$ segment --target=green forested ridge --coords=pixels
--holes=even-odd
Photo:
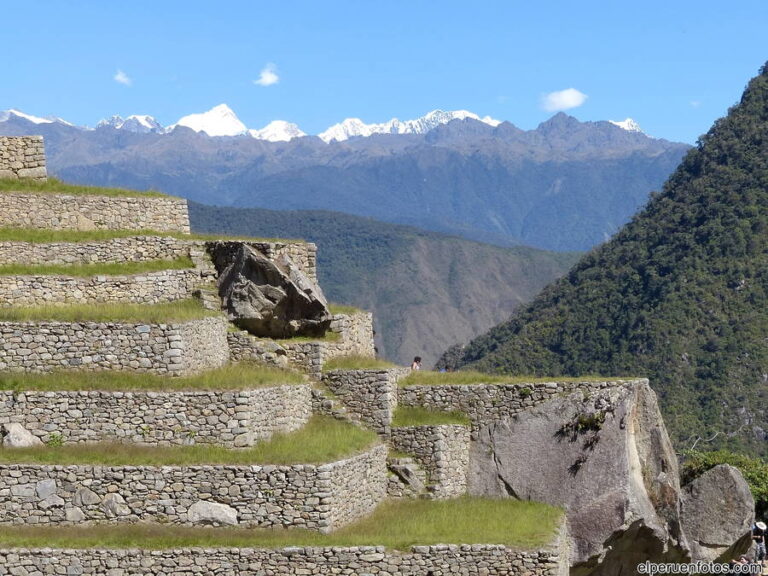
[[[408,366],[415,355],[423,356],[425,365],[433,364],[442,350],[454,343],[467,341],[510,315],[519,304],[530,301],[541,288],[564,273],[576,260],[576,253],[559,254],[525,247],[503,248],[346,214],[321,211],[279,211],[205,206],[191,202],[189,208],[192,227],[195,231],[250,235],[279,235],[303,238],[318,244],[318,274],[321,286],[330,300],[363,308],[374,313],[380,356]]]
[[[646,375],[659,395],[667,426],[679,447],[688,446],[690,437],[719,435],[707,446],[741,447],[766,454],[768,379],[768,65],[749,84],[740,102],[692,149],[658,195],[610,241],[583,257],[566,276],[546,289],[529,305],[519,309],[513,317],[467,345],[456,364],[486,371],[557,376],[589,373]]]

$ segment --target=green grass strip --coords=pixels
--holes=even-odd
[[[220,390],[242,390],[289,384],[300,384],[306,381],[303,374],[247,363],[228,364],[224,367],[208,371],[192,376],[172,378],[151,374],[115,371],[86,372],[78,371],[59,371],[42,374],[14,373],[0,372],[0,390],[71,391],[103,390],[108,391],[167,391]]]
[[[54,178],[48,178],[45,182],[25,180],[0,180],[0,192],[26,192],[81,195],[94,195],[116,197],[157,197],[174,198],[166,194],[156,191],[140,191],[118,188],[89,186],[68,184]]]
[[[313,416],[303,428],[295,432],[275,435],[269,440],[247,449],[230,449],[212,445],[172,446],[168,447],[132,444],[99,443],[89,444],[70,444],[32,448],[0,448],[0,464],[78,465],[113,466],[158,466],[235,465],[270,464],[278,465],[301,464],[321,464],[348,457],[361,452],[379,442],[374,432],[325,416]]]
[[[398,406],[394,414],[392,424],[393,427],[427,426],[446,425],[470,425],[470,420],[464,413],[456,411],[445,412],[430,410],[422,407]]]
[[[628,377],[608,377],[596,376],[562,377],[563,376],[545,378],[541,377],[504,375],[490,374],[473,371],[443,372],[421,370],[413,372],[399,381],[399,387],[417,386],[464,385],[491,384],[535,384],[551,382],[566,383],[616,381],[633,379]]]
[[[46,276],[55,275],[73,277],[90,277],[100,275],[114,276],[119,275],[135,275],[170,270],[190,269],[195,267],[190,257],[183,257],[173,260],[155,260],[63,265],[36,265],[12,264],[0,266],[0,275],[29,276]]]
[[[0,308],[0,321],[17,322],[33,322],[50,321],[73,322],[130,322],[153,323],[181,322],[215,316],[221,316],[220,312],[204,309],[196,298],[151,305],[122,303],[108,304],[103,303],[85,304],[74,304],[22,307]]]
[[[499,544],[518,549],[536,549],[546,546],[554,539],[563,511],[545,504],[507,499],[497,500],[465,497],[459,499],[443,501],[410,500],[385,502],[369,517],[327,535],[299,529],[286,530],[282,529],[195,528],[166,525],[140,525],[73,527],[47,527],[25,526],[0,528],[0,546],[16,548],[120,548],[163,549],[189,547],[248,547],[263,548],[382,545],[392,549],[407,551],[414,545],[457,544]]]
[[[356,314],[362,312],[362,310],[353,306],[330,303],[329,306],[330,313],[335,315],[338,314],[351,315]]]
[[[0,228],[0,242],[56,243],[62,242],[69,243],[101,242],[115,239],[141,236],[162,237],[168,237],[183,240],[214,241],[238,241],[258,243],[304,244],[306,240],[296,239],[274,238],[262,238],[238,236],[226,236],[206,234],[183,234],[179,232],[144,230],[89,230],[85,231],[73,230],[59,230],[15,227]]]
[[[350,356],[346,356],[333,358],[323,364],[323,371],[342,370],[383,370],[397,367],[393,363],[383,360],[361,356],[354,355]]]

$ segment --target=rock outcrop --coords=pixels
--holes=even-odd
[[[330,326],[331,318],[327,301],[319,286],[305,275],[286,255],[278,256],[274,262],[243,242],[214,242],[208,244],[208,249],[219,275],[219,295],[224,309],[233,323],[256,336],[274,338],[286,338],[299,336],[322,337]]]
[[[748,551],[751,544],[751,527],[754,520],[754,501],[748,485],[739,470],[729,465],[719,465],[709,470],[683,487],[681,503],[681,524],[689,543],[692,560],[700,560],[708,562],[727,561]]]
[[[650,558],[660,562],[685,561],[688,556],[688,547],[680,528],[679,502],[680,492],[677,460],[664,427],[655,396],[645,380],[607,388],[590,393],[579,391],[561,395],[517,415],[480,426],[475,432],[472,444],[470,479],[470,492],[478,495],[515,497],[546,502],[566,508],[571,542],[572,575],[592,574],[599,575],[633,574],[637,564]]]
[[[19,423],[7,423],[3,425],[3,438],[2,443],[4,447],[11,448],[25,448],[29,447],[42,446],[43,442],[37,437],[31,433]]]
[[[205,501],[199,501],[190,506],[188,513],[188,520],[193,523],[198,523],[214,525],[237,525],[238,523],[236,510],[228,505],[215,502]]]

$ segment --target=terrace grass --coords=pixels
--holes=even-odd
[[[428,426],[447,425],[462,425],[466,426],[470,424],[470,420],[466,414],[457,411],[445,412],[430,410],[422,407],[402,406],[398,406],[394,413],[391,426],[396,427]]]
[[[583,376],[575,377],[565,377],[561,376],[553,377],[521,376],[490,374],[474,371],[441,372],[420,370],[411,372],[408,376],[399,381],[399,387],[416,386],[465,385],[486,384],[508,384],[512,385],[545,383],[550,382],[569,382],[573,383],[582,382],[611,381],[632,379],[628,377]]]
[[[274,238],[263,238],[239,236],[228,236],[205,234],[185,234],[178,232],[148,230],[106,230],[102,229],[82,231],[78,230],[60,230],[14,227],[2,227],[0,231],[0,242],[24,242],[36,244],[102,242],[114,239],[142,236],[163,237],[169,237],[184,240],[215,241],[239,241],[259,243],[265,243],[274,242],[287,244],[306,243],[306,240],[296,239]]]
[[[383,502],[372,515],[330,534],[322,534],[299,529],[283,530],[228,528],[199,528],[164,525],[141,525],[70,527],[47,527],[25,526],[0,528],[0,546],[14,548],[122,548],[163,549],[193,547],[251,547],[260,548],[353,546],[380,545],[392,549],[407,551],[414,545],[459,544],[498,544],[517,549],[536,549],[548,545],[554,538],[563,514],[562,510],[542,503],[509,499],[487,499],[465,497],[442,501],[408,500]]]
[[[395,364],[384,360],[356,355],[345,356],[333,358],[323,364],[323,371],[326,372],[336,370],[381,370],[395,368]]]
[[[168,270],[192,269],[195,265],[189,257],[183,257],[172,260],[155,260],[64,265],[52,264],[31,265],[27,264],[9,264],[0,266],[0,275],[9,276],[46,276],[89,277],[101,275],[110,276],[143,274]]]
[[[93,195],[115,197],[158,197],[173,198],[173,197],[154,190],[142,191],[108,187],[101,187],[71,184],[65,183],[55,178],[48,178],[47,181],[21,180],[0,180],[0,193],[11,192],[25,192],[82,195]]]
[[[329,308],[330,313],[334,315],[339,314],[350,315],[362,312],[362,310],[353,306],[330,303]]]
[[[170,378],[152,374],[116,371],[85,372],[79,371],[58,371],[42,374],[18,373],[0,373],[0,390],[33,391],[168,391],[243,390],[290,384],[300,384],[305,382],[305,377],[301,374],[259,365],[253,363],[246,362],[237,364],[228,364],[223,367],[191,376]]]
[[[280,465],[328,463],[360,453],[379,442],[375,432],[326,416],[315,415],[302,429],[291,433],[277,434],[253,447],[242,449],[231,449],[213,445],[163,446],[117,443],[68,444],[30,448],[0,448],[0,464],[127,466],[156,466],[243,465],[265,464]]]
[[[36,322],[49,321],[72,322],[125,322],[158,323],[181,322],[217,316],[221,316],[221,312],[206,310],[197,299],[187,299],[152,305],[123,303],[105,303],[71,304],[0,308],[0,321],[13,322]]]

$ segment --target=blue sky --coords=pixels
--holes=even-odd
[[[14,48],[14,56],[3,61],[0,109],[16,108],[38,116],[56,115],[77,124],[93,125],[109,115],[151,114],[166,126],[184,116],[227,102],[249,128],[260,128],[275,118],[295,122],[307,133],[317,133],[347,117],[358,117],[369,123],[416,118],[433,109],[463,109],[509,121],[525,130],[533,128],[559,108],[583,121],[634,118],[649,135],[692,143],[737,101],[745,85],[768,58],[768,0],[713,1],[709,0],[579,1],[483,1],[467,2],[408,0],[364,1],[222,1],[131,0],[127,2],[27,1],[2,3],[1,39],[5,49]],[[547,109],[546,94],[573,89]]]

